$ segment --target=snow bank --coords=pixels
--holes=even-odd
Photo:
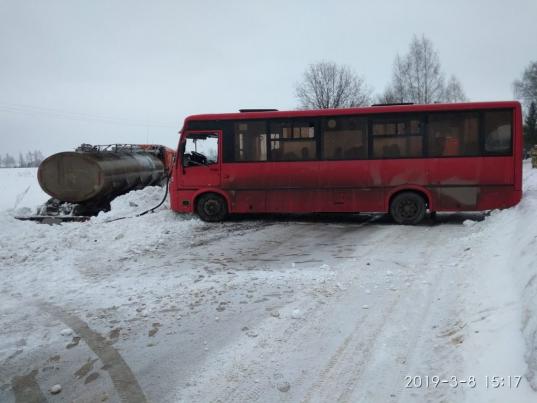
[[[526,161],[524,184],[524,197],[521,203],[515,208],[500,212],[490,217],[486,231],[490,234],[492,243],[502,249],[497,249],[500,254],[503,250],[508,258],[506,269],[512,272],[521,297],[521,306],[522,310],[521,325],[526,344],[526,352],[525,356],[528,367],[527,377],[533,389],[537,391],[537,169],[531,169],[530,163]]]
[[[533,390],[537,390],[537,169],[533,169],[527,160],[524,164],[524,195],[520,204],[513,208],[501,211],[494,211],[484,221],[471,224],[472,234],[461,240],[464,245],[478,245],[477,250],[467,251],[472,256],[466,260],[464,266],[464,276],[471,278],[470,282],[475,288],[473,293],[465,291],[470,323],[468,333],[473,342],[466,343],[467,350],[491,376],[509,376],[524,375]],[[527,366],[526,373],[507,373],[516,370]],[[517,362],[518,356],[524,357],[525,363]],[[493,373],[495,367],[504,373]],[[492,357],[493,361],[487,362],[486,355]]]
[[[132,217],[155,206],[162,200],[164,188],[158,187],[149,187],[141,190],[131,192],[113,200],[110,211],[99,215],[86,222],[63,223],[62,225],[45,225],[27,221],[19,221],[12,216],[16,212],[12,209],[0,211],[0,226],[2,233],[0,240],[0,260],[4,263],[0,270],[8,270],[10,266],[22,263],[31,267],[33,263],[38,267],[52,266],[62,259],[68,260],[82,251],[94,250],[96,255],[111,253],[117,258],[130,258],[150,253],[161,248],[164,239],[182,239],[196,226],[202,225],[201,221],[191,215],[180,215],[170,211],[166,202],[154,212],[135,219],[128,219],[113,221],[119,218]],[[7,187],[2,199],[15,200],[20,189],[19,174],[10,169],[3,173],[7,183],[13,183],[14,187]],[[28,199],[28,205],[33,206],[31,213],[35,212],[35,208],[40,202],[39,197]],[[35,177],[26,173],[21,177],[30,178],[29,182],[37,182]],[[24,273],[20,273],[21,285],[27,280]],[[21,212],[19,207],[17,213]]]
[[[41,189],[37,180],[37,168],[15,168],[11,169],[3,168],[0,172],[0,212],[4,211],[8,211],[10,215],[28,215],[35,214],[36,208],[46,202],[50,197]],[[154,207],[159,204],[164,196],[165,188],[157,186],[152,186],[139,190],[130,192],[113,200],[111,204],[111,211],[101,214],[91,220],[95,222],[105,222],[125,217],[131,217]],[[166,209],[166,202],[156,210],[161,211]]]
[[[132,191],[116,198],[111,203],[111,210],[108,212],[102,212],[96,217],[91,220],[95,222],[105,222],[126,217],[131,217],[153,208],[159,204],[162,200],[166,191],[165,187],[151,186],[140,190]],[[154,211],[160,211],[167,208],[165,203]]]

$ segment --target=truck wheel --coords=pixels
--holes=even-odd
[[[196,211],[198,215],[203,221],[210,222],[215,222],[222,221],[226,218],[228,214],[227,207],[227,203],[223,197],[214,193],[208,193],[200,196],[196,204]]]
[[[414,225],[419,223],[424,218],[426,211],[426,207],[425,200],[419,194],[412,192],[402,192],[393,199],[390,206],[390,214],[396,223],[406,225]]]

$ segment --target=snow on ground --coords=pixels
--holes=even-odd
[[[397,226],[379,216],[283,217],[239,217],[222,224],[206,224],[194,217],[174,214],[165,207],[141,217],[132,216],[160,202],[162,188],[147,188],[115,199],[111,211],[86,222],[51,226],[13,220],[13,209],[42,203],[34,176],[20,175],[20,170],[0,170],[0,351],[0,402],[43,400],[53,401],[196,402],[214,401],[393,402],[536,402],[537,362],[537,288],[536,271],[537,207],[537,172],[525,164],[525,197],[519,206],[483,218],[480,214],[440,215],[438,221],[414,227]],[[29,185],[30,189],[17,205],[16,201]]]
[[[126,217],[133,217],[157,206],[164,196],[166,189],[158,186],[150,186],[137,191],[133,191],[121,197],[114,199],[111,203],[111,210],[105,213],[101,212],[97,217],[93,218],[93,222],[109,222],[113,220],[122,219]]]
[[[502,370],[507,373],[523,369],[527,380],[534,390],[537,390],[537,225],[537,170],[532,170],[529,161],[525,163],[524,196],[523,201],[516,207],[500,212],[495,210],[486,221],[476,224],[471,234],[461,240],[469,245],[478,245],[479,249],[475,252],[468,251],[469,257],[461,266],[473,281],[464,283],[469,288],[461,293],[460,298],[466,306],[466,315],[473,318],[466,331],[473,336],[464,347],[473,358],[469,363],[485,371],[498,373]],[[489,355],[491,348],[495,353]]]
[[[37,179],[37,168],[19,168],[5,169],[0,169],[0,211],[9,210],[13,210],[32,207],[39,205],[47,201],[50,197],[40,189]]]

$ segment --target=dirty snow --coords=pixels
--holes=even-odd
[[[125,195],[113,201],[112,210],[86,222],[51,226],[13,220],[13,212],[22,207],[34,207],[48,199],[38,188],[33,170],[1,169],[0,177],[0,402],[37,400],[57,401],[202,402],[208,401],[401,402],[451,401],[484,402],[537,402],[537,228],[530,225],[537,221],[537,172],[525,162],[525,196],[519,206],[484,217],[479,214],[440,215],[436,224],[431,222],[415,227],[395,226],[383,217],[291,217],[288,222],[280,217],[237,218],[222,224],[205,224],[194,217],[174,214],[164,206],[152,214],[109,222],[115,218],[130,217],[160,202],[162,188],[148,188]],[[466,383],[425,385],[425,378],[466,381],[475,376],[475,388]],[[486,388],[485,377],[504,377],[504,386]],[[406,376],[421,377],[422,387],[406,388]]]

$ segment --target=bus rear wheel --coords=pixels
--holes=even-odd
[[[419,194],[412,192],[402,192],[393,199],[390,205],[390,214],[396,223],[406,225],[414,225],[419,223],[424,218],[426,211],[426,204],[424,199]]]
[[[198,198],[196,205],[196,211],[198,215],[203,221],[210,222],[215,222],[222,221],[228,216],[227,204],[225,200],[222,196],[214,193],[210,193],[202,195]]]

